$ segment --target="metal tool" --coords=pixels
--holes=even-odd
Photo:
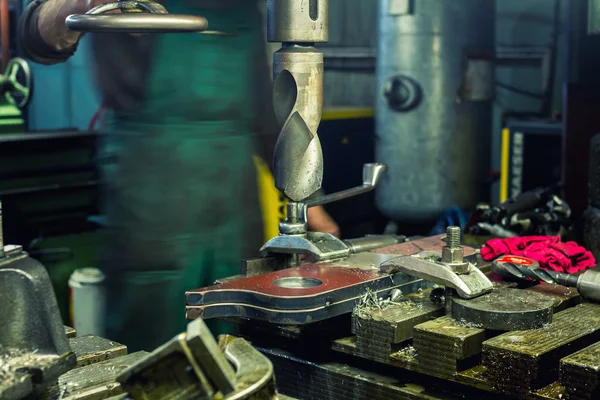
[[[206,18],[190,15],[178,15],[168,14],[167,10],[159,3],[148,0],[138,0],[136,1],[120,1],[102,4],[81,15],[71,15],[66,18],[66,27],[72,31],[85,32],[139,33],[167,33],[200,32],[204,31],[209,27]],[[119,14],[101,15],[114,10],[121,10]]]
[[[579,275],[574,275],[547,270],[540,269],[538,264],[534,261],[524,257],[510,256],[504,256],[492,262],[492,271],[505,279],[518,281],[523,280],[531,280],[577,288],[582,297],[596,301],[600,301],[600,272],[593,270],[588,270]]]
[[[0,94],[11,104],[19,108],[22,108],[26,106],[30,100],[32,84],[32,79],[31,70],[27,61],[21,58],[12,58],[7,65],[4,74],[0,74]],[[22,77],[22,83],[18,81]]]
[[[556,194],[563,185],[559,183],[551,186],[538,188],[521,194],[495,207],[479,207],[471,216],[464,231],[474,235],[491,235],[501,237],[532,235],[558,235],[562,229],[570,225],[571,210],[568,204]]]
[[[119,375],[117,380],[133,399],[147,400],[174,399],[184,400],[201,399],[213,399],[236,400],[258,398],[276,398],[273,367],[270,361],[255,349],[246,341],[240,338],[224,337],[221,348],[217,343],[201,318],[189,323],[186,331],[177,336]]]
[[[323,156],[317,130],[321,120],[323,103],[323,53],[313,45],[328,41],[328,20],[329,0],[298,1],[294,0],[269,0],[267,4],[268,10],[268,42],[282,42],[282,48],[274,54],[273,63],[274,82],[273,95],[275,115],[280,126],[280,133],[276,144],[274,156],[274,168],[275,186],[295,202],[303,201],[321,188],[323,174]]]
[[[44,267],[25,253],[20,246],[4,245],[0,227],[0,322],[0,395],[1,399],[19,399],[40,391],[59,376],[75,366],[77,361],[75,355],[70,349],[50,279]]]
[[[387,169],[384,164],[364,164],[363,173],[363,184],[357,187],[302,202],[288,202],[287,207],[287,213],[286,220],[279,225],[280,235],[269,240],[261,249],[261,254],[265,257],[275,254],[288,255],[287,259],[282,263],[282,267],[290,267],[299,265],[299,254],[310,254],[316,262],[343,258],[355,253],[388,246],[403,242],[405,237],[392,235],[378,236],[371,236],[363,238],[343,241],[328,233],[308,232],[307,227],[307,211],[310,207],[327,204],[336,201],[341,200],[374,190],[381,177]]]
[[[403,256],[392,259],[381,265],[381,270],[388,273],[402,272],[420,278],[430,281],[454,290],[460,298],[471,299],[490,292],[493,288],[492,282],[474,265],[464,260],[464,251],[460,243],[460,227],[449,227],[447,232],[446,243],[440,255],[430,251],[422,252],[414,256]]]

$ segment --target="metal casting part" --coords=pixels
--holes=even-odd
[[[503,331],[536,329],[552,323],[554,299],[532,291],[506,288],[498,288],[488,294],[468,300],[452,297],[451,302],[451,315],[455,320],[486,329]]]
[[[168,33],[203,32],[209,27],[206,18],[190,15],[178,15],[168,14],[166,9],[158,3],[153,1],[119,1],[117,2],[103,4],[93,8],[85,14],[68,16],[65,21],[66,27],[72,31],[85,32],[141,33]],[[106,15],[99,15],[116,10],[121,10],[122,13]]]
[[[477,297],[490,292],[493,288],[493,284],[480,270],[470,263],[468,272],[464,274],[457,274],[451,268],[446,265],[426,260],[413,256],[401,256],[390,260],[381,266],[382,271],[390,273],[402,272],[455,290],[461,298],[470,299]]]
[[[0,94],[3,95],[6,100],[18,108],[22,108],[27,105],[31,97],[32,79],[31,69],[27,61],[21,58],[12,58],[7,65],[4,74],[0,76]],[[23,83],[19,83],[19,77],[23,77]]]

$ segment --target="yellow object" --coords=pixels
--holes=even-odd
[[[373,118],[375,115],[374,109],[370,108],[364,108],[342,107],[331,107],[325,109],[322,114],[322,121],[335,120],[359,119],[366,118]]]
[[[285,219],[287,198],[275,187],[274,178],[268,165],[261,157],[254,156],[254,162],[257,173],[257,181],[259,192],[260,205],[263,217],[264,237],[265,242],[279,234],[279,223]]]
[[[508,198],[509,184],[509,170],[510,148],[510,131],[508,128],[504,128],[502,132],[501,155],[501,165],[500,188],[500,197],[499,202],[501,203],[505,202]]]

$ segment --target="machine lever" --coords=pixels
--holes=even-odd
[[[208,22],[204,17],[189,15],[170,15],[163,6],[154,1],[142,0],[140,1],[120,1],[103,4],[93,8],[84,14],[69,15],[64,23],[69,30],[80,32],[138,33],[169,33],[202,32],[208,28]],[[120,14],[101,15],[114,10],[121,10]]]
[[[327,204],[352,197],[374,190],[381,177],[387,170],[387,165],[376,163],[368,163],[363,166],[363,185],[338,192],[324,196],[304,201],[305,206],[308,208]]]

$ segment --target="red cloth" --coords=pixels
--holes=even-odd
[[[583,247],[574,242],[561,242],[560,236],[530,236],[528,237],[513,237],[502,239],[493,239],[487,242],[485,246],[481,249],[482,258],[487,261],[493,260],[503,255],[511,255],[522,256],[533,259],[539,263],[540,267],[570,274],[578,272],[595,266],[595,260],[592,254]]]

